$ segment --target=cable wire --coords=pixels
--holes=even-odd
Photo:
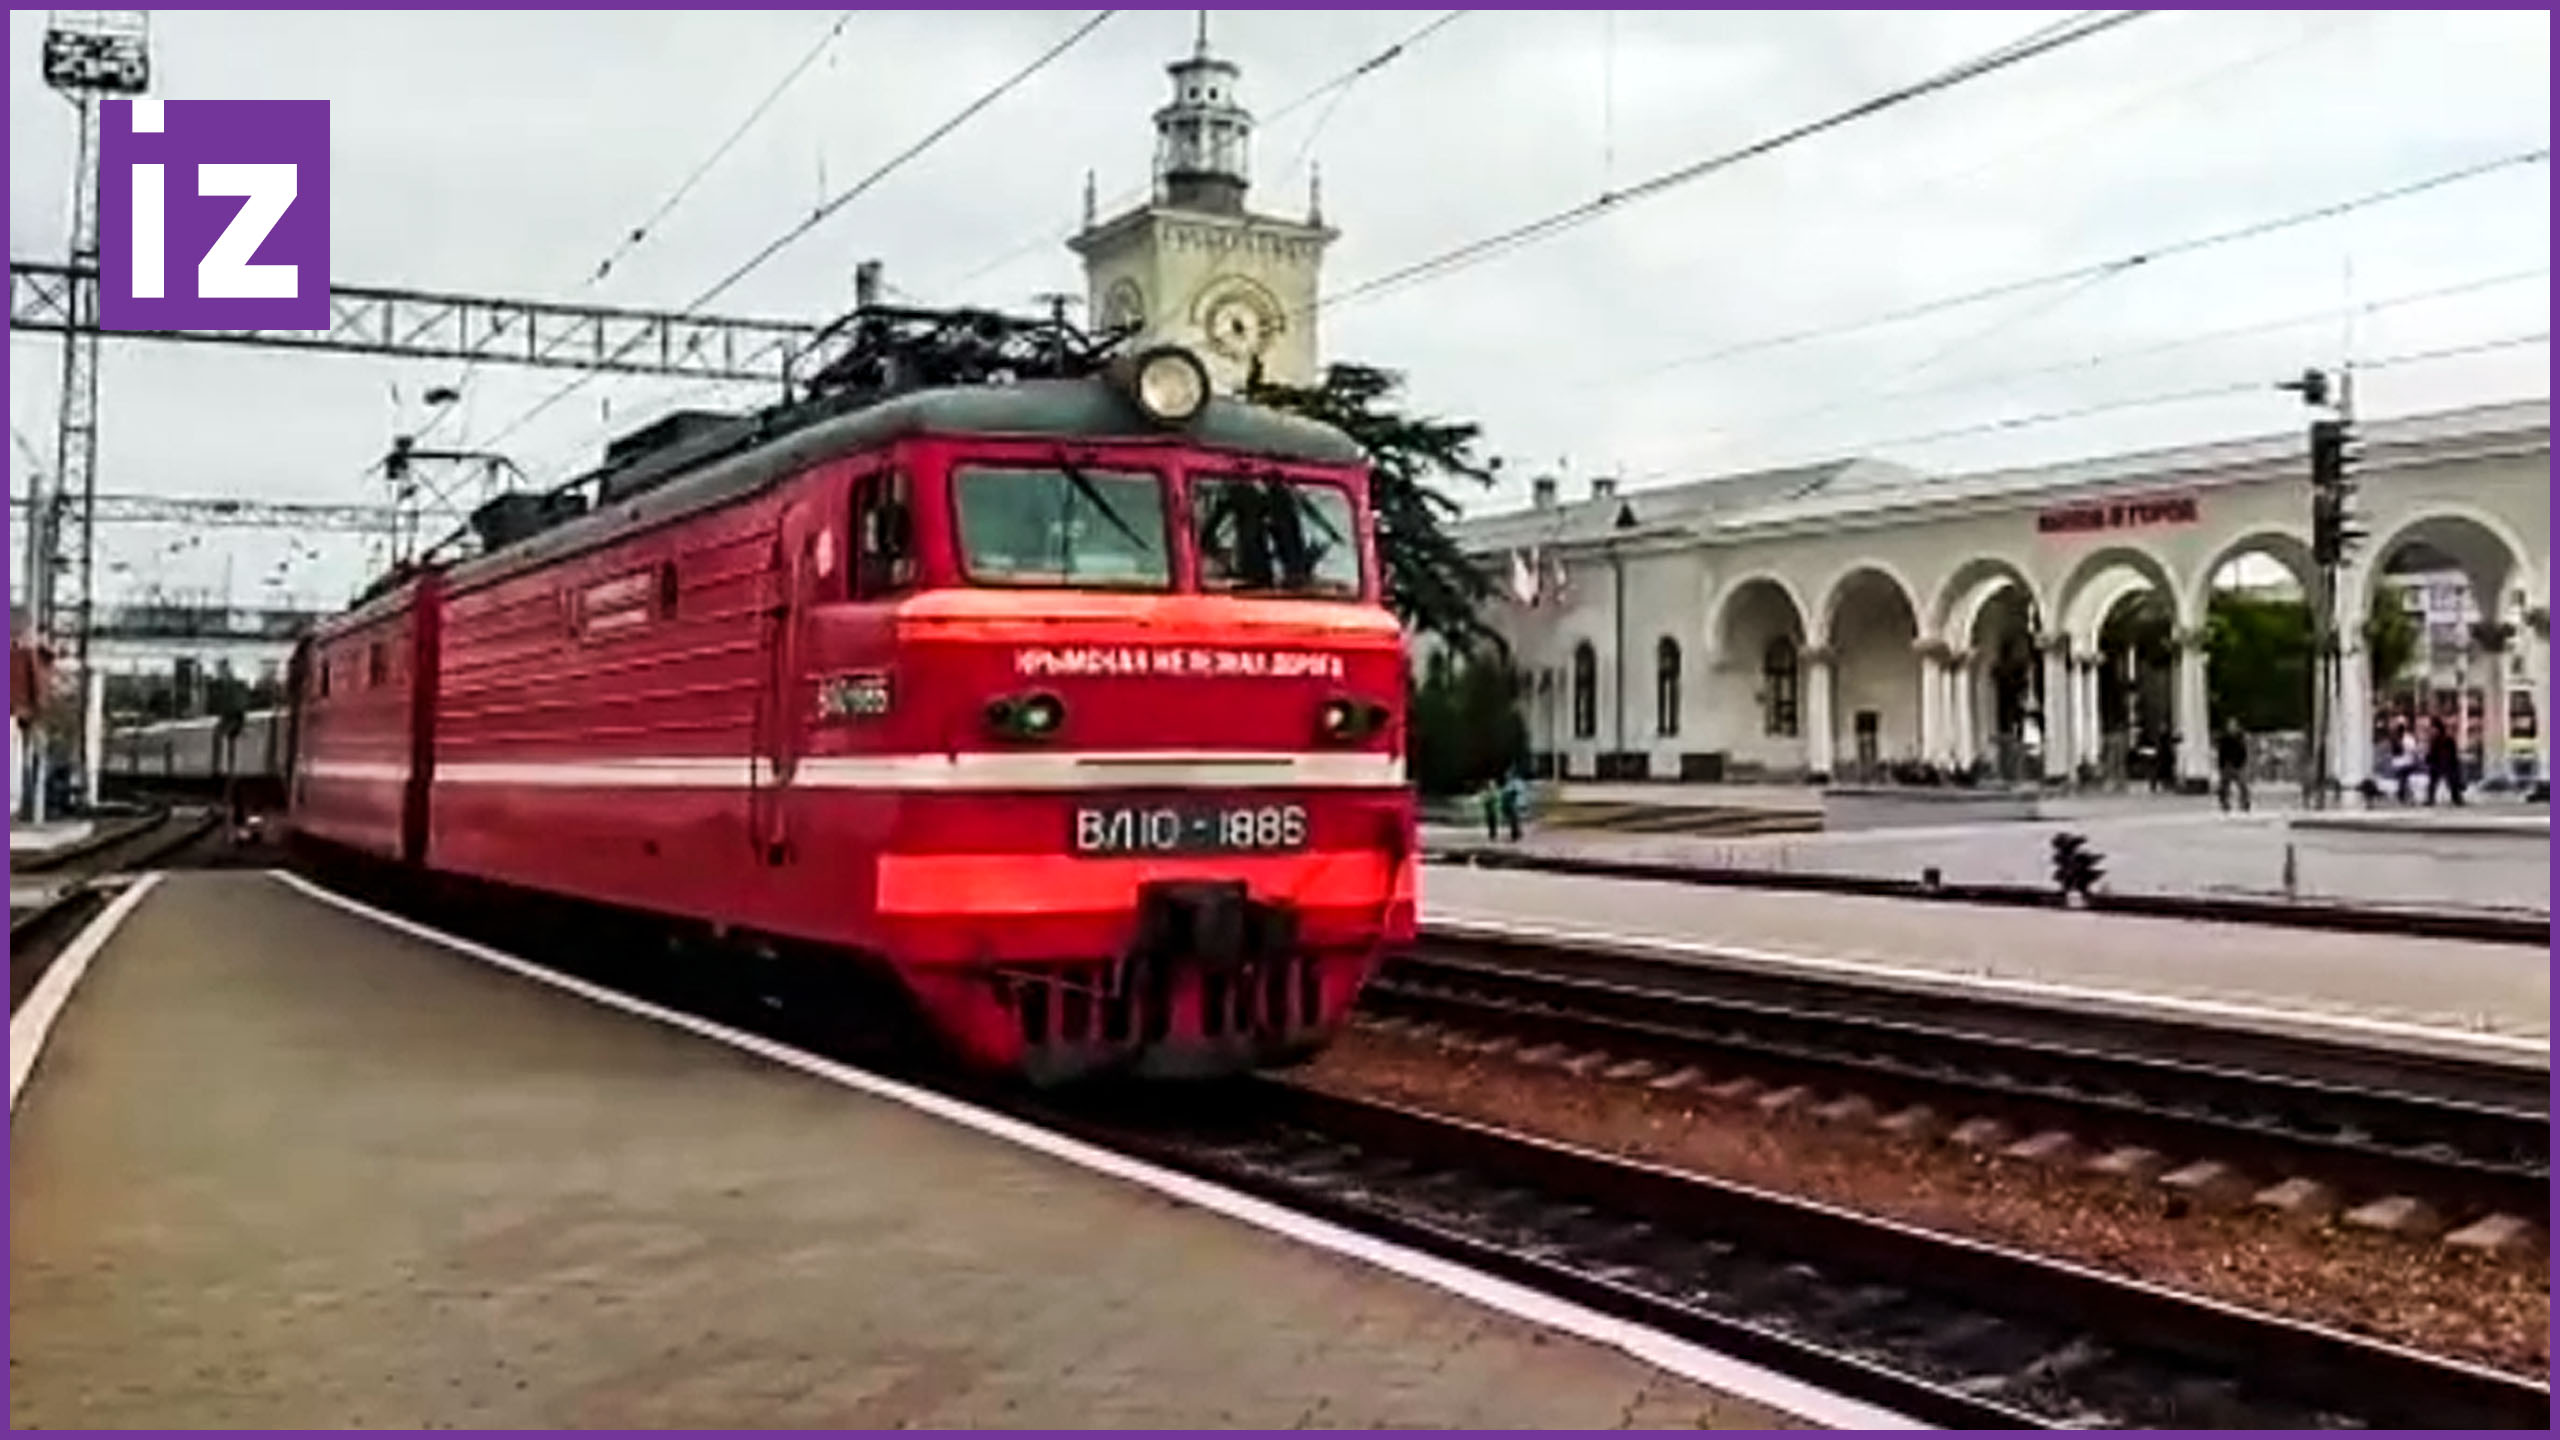
[[[859,10],[842,11],[823,37],[769,90],[740,123],[694,170],[591,271],[583,283],[589,290],[606,280],[614,266],[654,235],[656,226],[666,219],[819,59],[824,57]],[[439,408],[416,433],[414,440],[425,441],[462,408],[458,403]],[[475,355],[466,360],[450,386],[457,391],[465,390],[482,361]]]
[[[608,277],[613,267],[652,235],[656,226],[673,212],[800,78],[828,53],[852,19],[864,13],[858,9],[841,12],[823,37],[775,84],[731,133],[640,223],[632,228],[616,249],[600,262],[587,283],[598,284]]]
[[[1474,12],[1464,9],[1448,11],[1354,66],[1292,99],[1258,123],[1266,130],[1308,105],[1332,95],[1336,104],[1356,81],[1386,66],[1445,27]],[[1047,227],[941,288],[955,292],[1012,264],[1016,260],[1044,246],[1064,243],[1079,233],[1081,225],[1061,231]],[[1124,189],[1102,208],[1113,213],[1147,194],[1152,180]],[[1331,105],[1316,126],[1319,133],[1331,117]]]
[[[2027,380],[2077,372],[2230,339],[2330,323],[2343,317],[2370,315],[2461,296],[2549,276],[2550,266],[2544,265],[2385,298],[2191,334],[2159,342],[2105,352],[2062,363],[1984,375],[1978,374],[1940,383],[1878,395],[1857,394],[1791,412],[1756,428],[1764,433],[1779,433],[1804,421],[1863,405],[2004,386]]]
[[[2177,391],[2163,392],[1862,442],[1766,463],[1754,461],[1748,470],[1781,469],[1839,459],[1846,454],[1872,454],[1894,447],[1908,447],[1947,439],[2036,427],[2106,413],[2270,392],[2277,388],[2262,378]],[[2549,343],[2548,329],[2473,343],[2398,354],[2352,364],[2349,369],[2358,372],[2383,370]],[[1645,473],[1644,480],[1660,479],[1680,472],[1684,467],[1667,467]]]
[[[1062,40],[846,190],[820,204],[810,217],[782,234],[684,307],[689,312],[709,303],[793,243],[972,118],[1055,62],[1114,16],[1118,10],[1100,10]]]
[[[2549,147],[2540,147],[2426,177],[2420,180],[2260,222],[2044,274],[1996,284],[1877,313],[1864,318],[1770,336],[1656,364],[1590,384],[1622,385],[1636,380],[1806,342],[1840,336],[2050,286],[2084,280],[2275,233],[2400,200],[2522,166],[2548,162]]]
[[[1070,34],[848,188],[818,205],[810,216],[785,231],[682,308],[679,313],[693,314],[892,174],[1068,52],[1116,14],[1118,10],[1102,10],[1082,23]],[[599,371],[585,371],[534,405],[484,443],[492,448],[598,376]]]
[[[2056,23],[1928,77],[1730,151],[1682,166],[1621,189],[1605,189],[1592,199],[1402,267],[1319,299],[1309,309],[1324,308],[1429,282],[1596,220],[1635,202],[1656,197],[1707,176],[1861,120],[2097,36],[2155,13],[2147,9],[2108,13],[2090,12]]]

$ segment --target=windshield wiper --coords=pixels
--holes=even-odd
[[[1075,486],[1079,494],[1091,504],[1125,539],[1142,551],[1148,549],[1147,542],[1134,531],[1110,504],[1093,480],[1061,450],[1055,457],[1056,468]]]
[[[1312,519],[1334,546],[1349,543],[1308,496],[1303,487],[1292,484],[1274,468],[1258,476],[1266,508],[1272,512],[1273,526],[1283,553],[1280,558],[1292,588],[1306,588],[1314,582],[1318,554],[1305,535],[1305,522]]]

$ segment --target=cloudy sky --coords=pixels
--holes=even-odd
[[[1479,420],[1518,480],[1486,504],[1518,504],[1534,467],[1652,482],[1856,452],[1949,471],[2291,428],[2299,407],[2275,391],[2150,403],[2356,358],[2361,409],[2373,416],[2548,394],[2547,346],[2549,308],[2549,166],[2526,163],[2339,217],[1884,326],[1860,323],[1900,309],[2284,219],[2548,145],[2549,14],[2167,13],[1693,182],[1499,259],[1323,308],[1325,353],[1405,370],[1417,406]],[[676,307],[1071,32],[1094,12],[811,13],[168,13],[153,18],[157,92],[169,98],[324,98],[333,102],[333,260],[339,282]],[[1321,88],[1448,12],[1214,12],[1215,46],[1243,65],[1246,104],[1278,119],[1255,137],[1256,205],[1296,215],[1320,165],[1327,218],[1345,232],[1326,262],[1331,293],[1891,90],[2071,13],[1467,12],[1346,87]],[[734,287],[715,309],[819,317],[849,305],[854,264],[876,256],[902,299],[1020,306],[1042,291],[1082,288],[1065,240],[1091,169],[1106,200],[1143,193],[1165,62],[1188,49],[1192,12],[1124,12]],[[365,469],[455,365],[111,341],[104,364],[102,490],[372,502]],[[364,573],[364,545],[323,537],[118,530],[104,544],[129,584],[339,599]],[[11,255],[57,259],[66,243],[74,112],[36,80],[42,11],[10,15]],[[749,391],[599,379],[506,437],[503,447],[540,478],[572,474],[612,435],[677,402],[749,401]],[[484,442],[565,383],[562,373],[474,371],[456,434]],[[50,460],[59,346],[12,334],[11,423]],[[599,283],[594,271],[832,30],[837,38],[673,211]],[[1719,352],[1812,330],[1817,338],[1718,358]]]

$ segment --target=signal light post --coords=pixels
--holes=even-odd
[[[2326,808],[2335,780],[2338,742],[2353,743],[2358,732],[2340,712],[2344,647],[2339,630],[2340,573],[2366,534],[2354,524],[2352,470],[2357,456],[2353,426],[2351,372],[2341,370],[2333,401],[2328,373],[2307,368],[2299,378],[2280,387],[2300,392],[2307,406],[2332,412],[2310,423],[2308,442],[2312,502],[2311,547],[2314,565],[2309,603],[2313,638],[2311,747],[2304,792],[2306,807]]]

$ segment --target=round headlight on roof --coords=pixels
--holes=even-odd
[[[1199,358],[1179,347],[1163,346],[1136,355],[1128,370],[1130,394],[1141,410],[1157,423],[1171,425],[1186,424],[1204,409],[1210,395],[1209,376]]]

